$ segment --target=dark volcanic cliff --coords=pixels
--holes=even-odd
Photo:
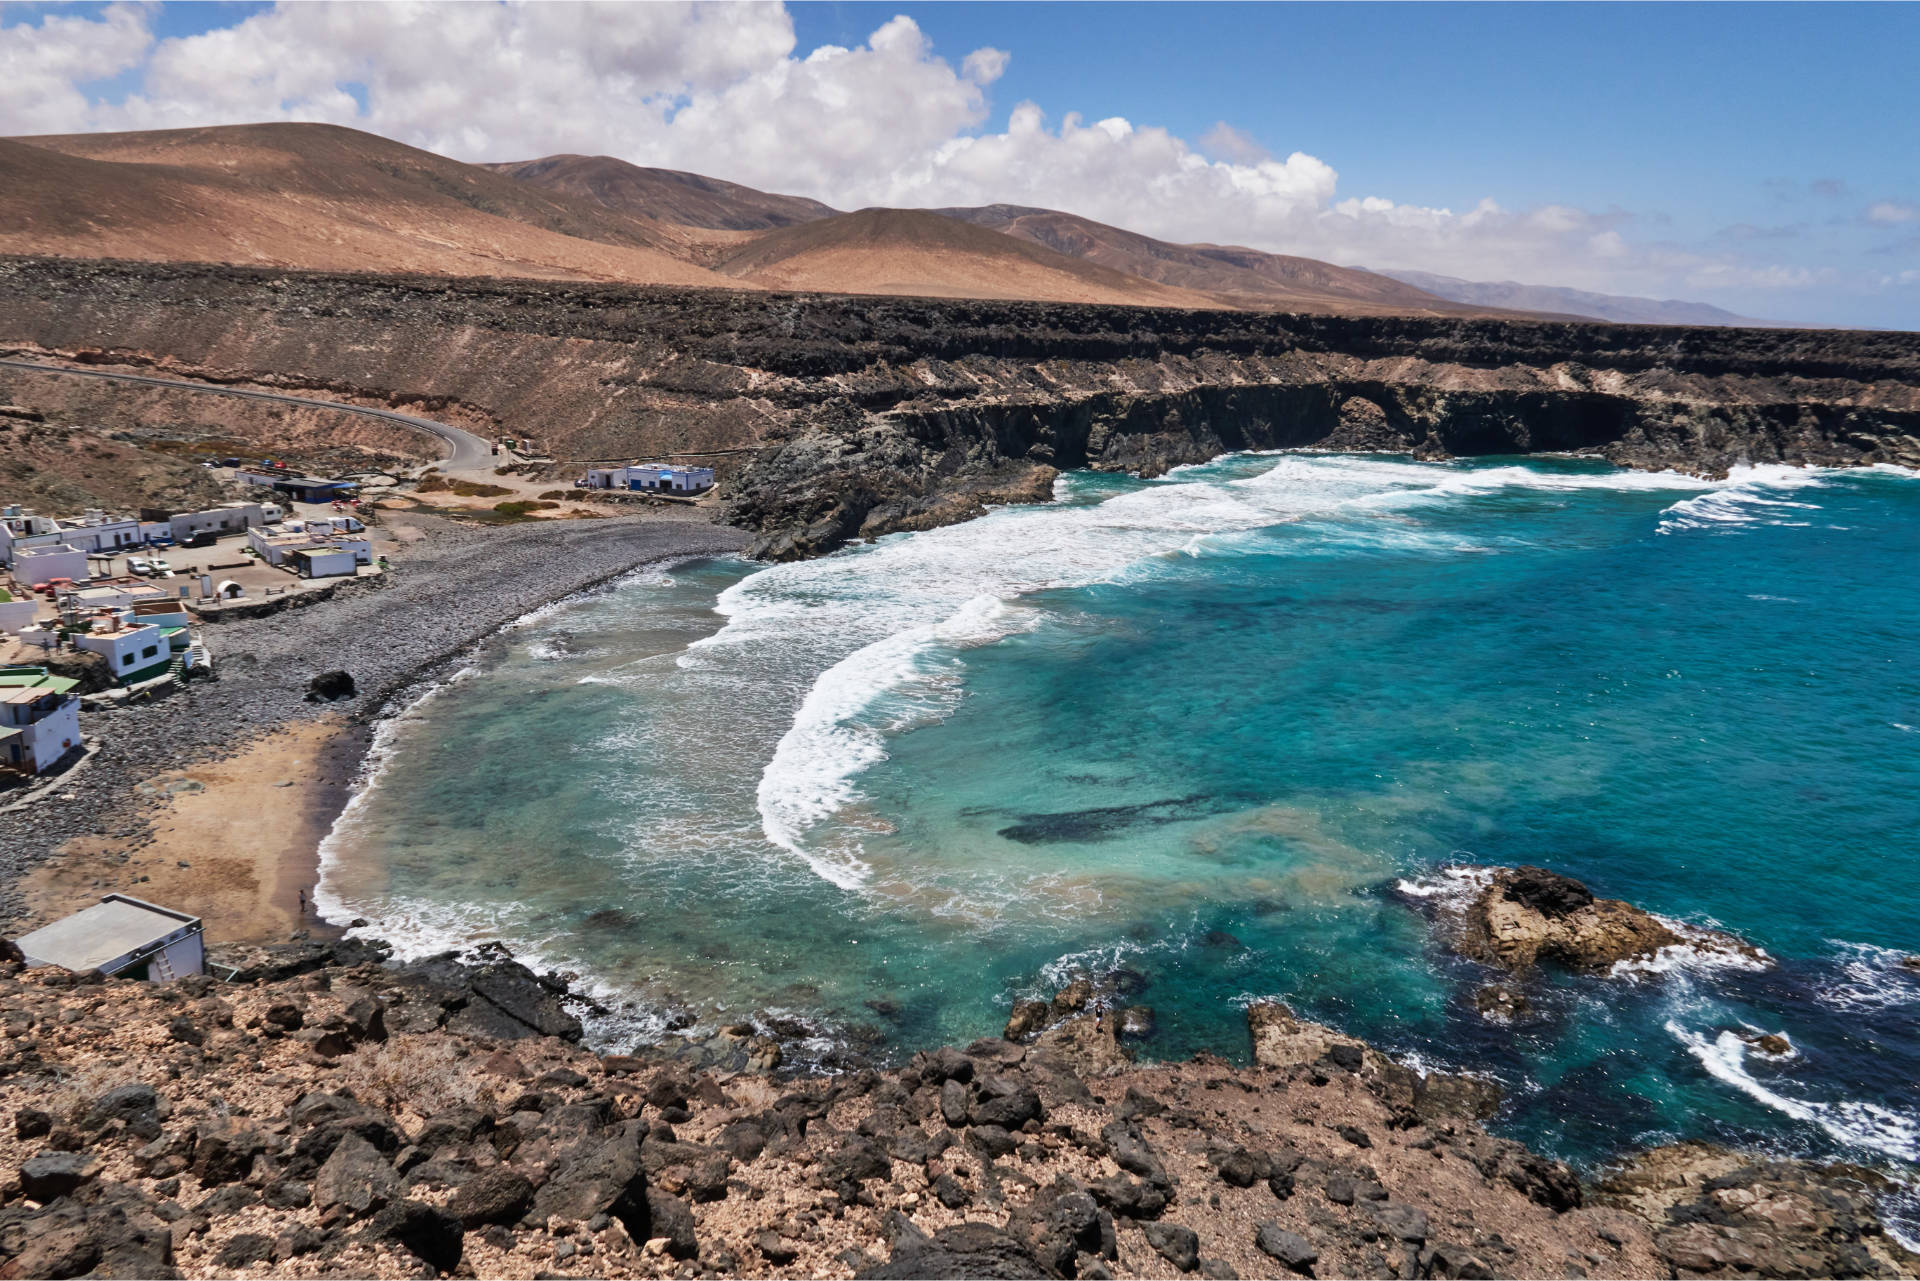
[[[1056,467],[1158,471],[1234,449],[1320,446],[1462,454],[1589,450],[1628,465],[1718,473],[1744,462],[1920,465],[1920,335],[1317,316],[596,286],[15,258],[0,260],[0,343],[167,368],[189,375],[322,389],[396,403],[441,406],[540,440],[569,468],[586,459],[724,450],[728,519],[759,532],[768,556],[813,555],[850,538],[961,520],[991,502],[1045,496]]]

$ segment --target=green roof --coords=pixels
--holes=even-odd
[[[45,688],[48,692],[65,694],[75,688],[79,683],[77,679],[50,675],[46,668],[37,666],[0,667],[0,688]]]

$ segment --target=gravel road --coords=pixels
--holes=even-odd
[[[146,777],[227,751],[289,720],[339,709],[364,719],[390,698],[488,634],[531,611],[647,564],[735,552],[747,541],[741,530],[689,522],[636,520],[542,521],[485,530],[414,517],[427,534],[387,576],[306,608],[204,628],[219,677],[155,702],[83,715],[82,732],[101,743],[90,763],[64,785],[0,817],[0,919],[20,910],[13,881],[67,840],[85,833],[134,836],[142,827],[135,785]],[[352,673],[360,693],[351,703],[318,706],[303,699],[312,676],[336,668]]]

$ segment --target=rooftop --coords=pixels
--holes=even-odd
[[[197,926],[200,919],[131,897],[114,894],[106,896],[103,901],[16,940],[29,960],[57,965],[74,972],[87,971],[156,943],[184,927]]]
[[[38,697],[48,693],[65,693],[73,689],[78,683],[75,679],[51,675],[45,667],[0,667],[0,692],[9,692],[8,701],[15,701],[11,691],[24,691],[32,697]]]

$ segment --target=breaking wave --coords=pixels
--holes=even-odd
[[[838,887],[857,890],[871,879],[858,832],[831,821],[861,799],[858,778],[887,755],[887,734],[946,716],[964,696],[964,650],[1047,625],[1050,617],[1036,594],[1175,573],[1188,558],[1275,551],[1262,533],[1278,526],[1313,521],[1311,535],[1287,545],[1297,553],[1362,550],[1412,554],[1476,550],[1463,536],[1422,519],[1423,509],[1511,490],[1708,491],[1746,481],[1713,482],[1682,474],[1416,463],[1367,455],[1241,455],[1174,471],[1162,480],[1103,498],[1112,481],[1084,475],[1062,476],[1053,506],[1002,509],[961,525],[885,539],[816,561],[770,567],[730,587],[716,604],[727,625],[680,656],[682,667],[700,666],[729,651],[747,656],[786,690],[785,727],[759,781],[757,800],[766,839]]]
[[[1867,1149],[1910,1162],[1920,1159],[1920,1119],[1865,1101],[1818,1102],[1791,1097],[1756,1079],[1746,1068],[1747,1044],[1735,1031],[1724,1030],[1712,1037],[1688,1029],[1671,1019],[1665,1028],[1694,1056],[1711,1075],[1766,1106],[1792,1118],[1818,1126],[1836,1141],[1850,1146]]]

